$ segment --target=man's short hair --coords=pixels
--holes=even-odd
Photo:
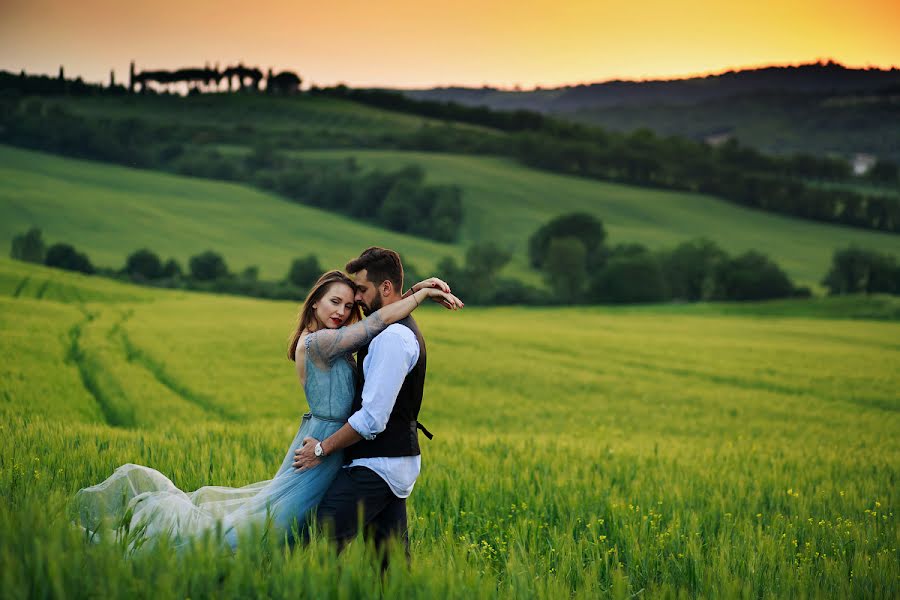
[[[370,247],[362,252],[359,257],[348,262],[345,268],[348,273],[354,274],[367,269],[367,279],[377,286],[387,280],[391,281],[396,291],[402,294],[404,277],[402,264],[399,254],[392,250],[379,247]]]

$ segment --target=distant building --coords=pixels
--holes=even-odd
[[[877,160],[875,156],[873,155],[861,153],[857,153],[851,158],[851,163],[854,175],[859,176],[865,175],[875,164]]]
[[[734,134],[728,130],[722,130],[710,134],[704,137],[704,141],[708,146],[717,147],[732,139]]]

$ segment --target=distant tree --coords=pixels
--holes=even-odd
[[[579,240],[584,248],[586,256],[586,262],[594,266],[598,265],[606,235],[602,222],[591,215],[586,213],[572,213],[555,218],[538,229],[529,239],[529,256],[531,265],[535,268],[541,268],[546,258],[551,241],[558,238],[573,238]]]
[[[148,249],[141,249],[134,252],[127,257],[124,271],[133,278],[149,280],[154,280],[163,276],[163,266],[160,258],[155,253]]]
[[[648,251],[641,253],[632,252],[611,257],[604,267],[598,270],[591,279],[588,295],[590,300],[597,302],[618,304],[627,303],[643,303],[658,302],[668,299],[667,287],[660,264],[656,257]]]
[[[830,269],[822,282],[828,288],[831,295],[856,293],[883,293],[900,294],[900,269],[895,256],[853,246],[835,251]]]
[[[243,160],[246,168],[249,173],[253,173],[261,169],[283,169],[286,163],[286,159],[276,148],[269,144],[257,144],[253,149]]]
[[[417,213],[419,207],[418,198],[420,186],[413,179],[401,179],[393,185],[378,210],[378,222],[389,229],[402,232],[409,231],[412,224],[419,217]]]
[[[284,71],[274,76],[270,68],[266,81],[266,92],[270,94],[293,94],[299,92],[302,79],[295,73],[288,71]]]
[[[717,276],[718,297],[727,300],[759,300],[790,297],[793,293],[794,287],[786,273],[775,263],[766,256],[756,251],[749,251],[741,255],[727,260],[719,264]]]
[[[648,248],[642,244],[638,243],[623,243],[604,250],[604,255],[606,260],[610,260],[616,258],[630,258],[644,255],[650,252]]]
[[[453,257],[445,256],[436,264],[436,271],[437,275],[448,283],[455,294],[469,303],[473,302],[470,295],[464,270]],[[407,283],[406,287],[415,282],[411,280]]]
[[[579,239],[570,237],[551,238],[544,255],[542,268],[545,280],[555,297],[564,304],[575,304],[581,301],[583,292],[586,286],[587,273],[586,268],[587,251],[583,242]]]
[[[42,232],[38,227],[33,227],[24,233],[16,235],[13,239],[11,245],[11,258],[27,262],[38,263],[43,263],[46,256],[46,247],[42,237]]]
[[[873,181],[882,184],[895,185],[900,183],[900,168],[896,163],[883,159],[879,159],[872,167],[866,176]]]
[[[157,153],[157,159],[161,164],[166,165],[171,162],[180,157],[184,154],[184,145],[179,143],[168,143],[160,148]]]
[[[467,249],[465,267],[463,273],[465,295],[470,298],[473,303],[487,303],[495,291],[498,275],[501,270],[511,259],[512,253],[491,242],[482,242],[472,245]]]
[[[173,258],[169,258],[165,263],[162,268],[161,276],[165,278],[179,278],[184,274],[181,265]]]
[[[211,281],[226,277],[229,273],[224,258],[219,254],[210,250],[194,256],[189,259],[189,266],[191,277],[198,281]]]
[[[305,289],[312,286],[323,272],[317,257],[313,253],[304,257],[294,259],[290,267],[287,278],[292,283],[298,287]]]
[[[401,264],[403,265],[404,277],[404,287],[407,289],[414,284],[424,279],[424,277],[414,263],[408,260],[401,254]]]
[[[242,271],[239,278],[247,282],[254,282],[258,281],[259,277],[259,267],[255,265],[252,265],[247,267]]]
[[[717,269],[720,264],[727,259],[727,253],[714,242],[705,238],[700,238],[683,242],[662,256],[662,267],[672,297],[690,302],[709,299],[715,294]]]
[[[47,266],[85,273],[86,274],[93,274],[95,270],[87,255],[76,250],[71,244],[59,243],[50,247],[47,251],[45,259],[45,263]]]
[[[510,293],[510,286],[503,280],[499,278],[499,273],[511,258],[512,253],[492,242],[481,242],[467,248],[464,265],[460,265],[451,257],[443,257],[436,266],[436,275],[448,282],[455,294],[471,304],[489,304],[496,303],[501,286]],[[505,303],[522,303],[525,298],[519,298],[514,300],[506,300]]]
[[[433,199],[427,221],[429,225],[426,235],[438,241],[451,242],[457,239],[463,219],[462,188],[455,185],[441,185],[439,186],[429,186],[429,190]]]

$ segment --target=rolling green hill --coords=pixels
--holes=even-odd
[[[756,249],[771,255],[794,279],[815,287],[827,271],[833,250],[851,243],[900,255],[900,236],[790,218],[737,206],[701,194],[654,190],[538,171],[524,167],[508,159],[405,152],[335,150],[296,153],[310,160],[336,160],[353,155],[363,167],[390,169],[413,163],[423,166],[431,183],[455,183],[463,188],[466,217],[462,233],[464,243],[490,238],[514,250],[516,263],[525,269],[527,239],[539,226],[557,215],[575,211],[592,213],[604,221],[610,244],[638,242],[653,248],[671,247],[686,239],[703,236],[711,238],[727,250],[735,253]]]
[[[163,174],[64,158],[0,146],[0,240],[7,254],[12,236],[32,226],[41,227],[49,243],[65,241],[88,253],[94,264],[120,268],[129,252],[145,246],[165,257],[173,256],[184,265],[189,256],[211,248],[223,254],[232,270],[237,271],[249,265],[258,265],[262,278],[275,279],[285,276],[292,258],[314,252],[324,268],[340,268],[367,246],[376,244],[394,247],[419,268],[431,268],[443,255],[459,256],[461,248],[387,231],[330,213],[290,202],[245,186]]]
[[[394,247],[420,270],[429,270],[445,255],[461,257],[468,243],[492,239],[516,252],[507,273],[537,283],[538,275],[527,268],[525,249],[528,236],[548,219],[565,212],[586,211],[599,216],[608,228],[610,243],[639,242],[654,248],[672,246],[686,239],[707,235],[733,253],[755,248],[772,255],[799,283],[816,286],[826,271],[834,248],[852,243],[900,255],[900,236],[797,220],[734,206],[704,195],[652,190],[542,172],[525,168],[507,159],[390,151],[319,151],[298,153],[307,160],[337,160],[353,155],[364,167],[392,169],[413,163],[422,165],[430,182],[459,184],[463,189],[466,215],[461,242],[453,246],[391,232],[330,213],[295,204],[245,186],[176,176],[69,159],[0,146],[0,241],[7,249],[12,236],[35,224],[43,229],[49,242],[66,241],[85,251],[99,265],[118,267],[130,251],[144,246],[183,262],[191,255],[210,248],[222,252],[233,270],[257,264],[264,279],[283,277],[291,258],[314,252],[325,266],[339,267],[362,248],[374,244]]]

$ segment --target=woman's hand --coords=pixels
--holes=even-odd
[[[420,297],[428,298],[442,305],[449,310],[457,310],[464,307],[464,303],[456,296],[437,287],[426,287],[415,292],[417,302],[420,302]]]
[[[451,292],[450,286],[440,278],[432,277],[415,284],[403,295],[404,298],[423,289],[432,288],[439,289],[447,293]]]

